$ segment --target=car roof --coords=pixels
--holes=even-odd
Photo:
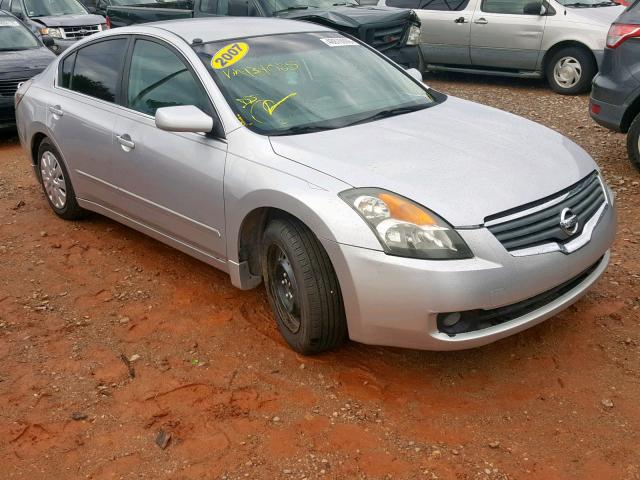
[[[143,24],[145,29],[159,29],[171,32],[185,39],[188,43],[192,43],[193,39],[201,39],[204,43],[241,37],[245,37],[316,31],[333,31],[329,28],[307,22],[274,18],[238,17],[206,17],[175,20]],[[136,26],[114,29],[121,33],[128,33],[127,30],[131,29],[140,30]]]

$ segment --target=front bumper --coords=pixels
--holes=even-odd
[[[10,128],[15,126],[16,120],[15,115],[15,111],[13,101],[13,97],[0,97],[0,129]]]
[[[609,261],[609,250],[614,238],[616,226],[616,215],[614,206],[608,206],[603,212],[589,242],[585,246],[570,254],[553,252],[522,257],[512,256],[486,228],[459,231],[477,257],[466,260],[436,261],[419,260],[390,256],[381,251],[365,249],[323,240],[323,244],[331,259],[339,279],[344,300],[350,339],[363,343],[432,350],[456,350],[481,346],[521,331],[539,323],[559,312],[580,298],[603,273]],[[578,276],[591,267],[592,271],[572,288],[553,300],[521,316],[491,327],[451,336],[438,330],[437,317],[439,313],[460,312],[479,309],[490,310],[514,304],[541,294]]]
[[[383,52],[382,53],[398,64],[406,68],[419,68],[419,59],[420,51],[418,45],[406,45],[402,47],[390,49]]]

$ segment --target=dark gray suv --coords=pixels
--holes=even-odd
[[[590,112],[593,119],[599,124],[616,131],[628,134],[627,141],[627,146],[630,159],[635,168],[640,170],[640,0],[636,0],[628,9],[619,16],[610,28],[607,39],[607,45],[599,75],[594,79],[590,102]]]

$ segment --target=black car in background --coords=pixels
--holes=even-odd
[[[601,125],[618,132],[627,133],[627,146],[629,157],[634,167],[640,171],[640,0],[636,0],[627,10],[620,15],[612,25],[609,31],[602,65],[599,73],[594,79],[590,102],[590,113],[593,119]]]
[[[101,31],[105,28],[106,22],[104,17],[89,13],[85,7],[76,0],[0,0],[0,9],[10,12],[27,26],[37,36],[43,38],[51,37],[50,48],[58,55],[76,41],[94,33]]]
[[[0,11],[0,130],[15,125],[14,94],[19,84],[33,77],[45,69],[55,56],[39,39],[14,16],[6,12]]]

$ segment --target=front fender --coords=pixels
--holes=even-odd
[[[235,132],[228,138],[229,148],[224,183],[224,190],[227,243],[227,255],[233,283],[240,287],[242,274],[234,275],[232,269],[241,269],[239,256],[240,238],[243,222],[251,212],[259,208],[271,208],[284,211],[300,220],[320,239],[377,250],[382,249],[376,237],[354,210],[339,197],[337,193],[352,187],[345,182],[280,156],[274,153],[267,138],[256,135],[244,128]]]

